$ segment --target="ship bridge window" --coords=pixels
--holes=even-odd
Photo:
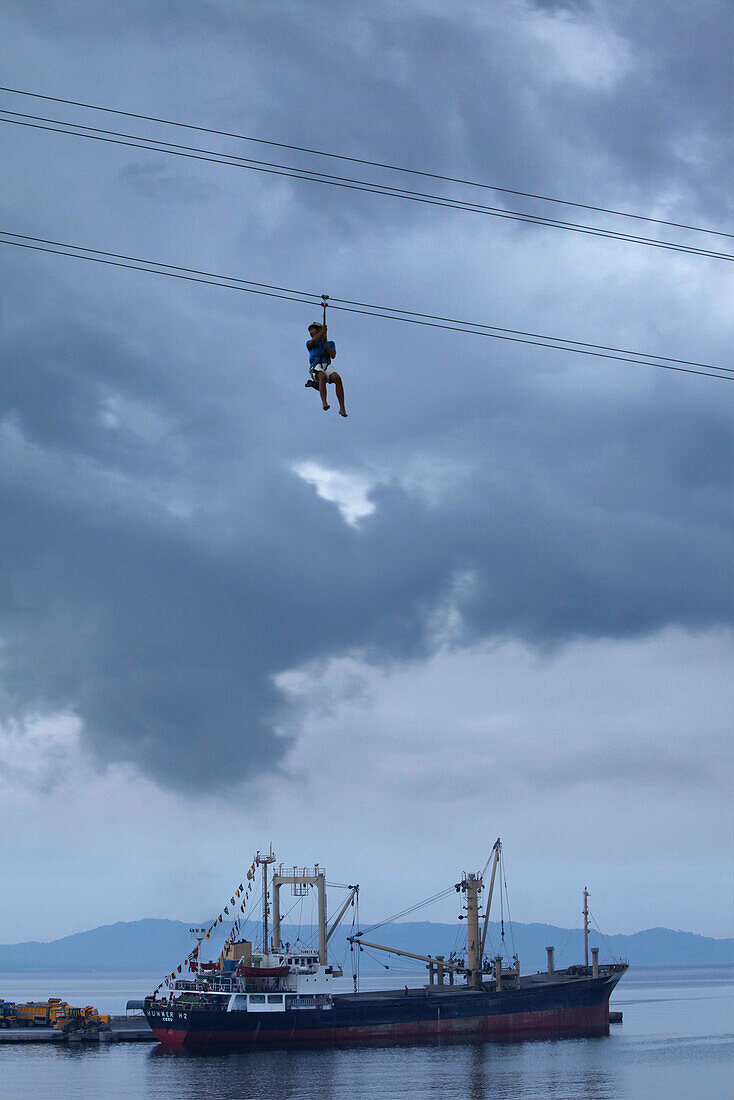
[[[268,1004],[283,1004],[283,994],[269,994],[267,997]]]
[[[249,997],[249,1002],[253,1004],[265,1004],[265,994],[250,994]]]

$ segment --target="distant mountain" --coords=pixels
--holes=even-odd
[[[0,945],[0,971],[16,973],[23,972],[142,972],[157,971],[181,960],[190,951],[192,942],[188,930],[191,926],[177,921],[161,919],[145,919],[132,922],[121,922],[70,935],[50,942],[31,941],[10,945]]]
[[[49,942],[27,942],[0,946],[0,973],[58,972],[167,972],[183,959],[192,946],[188,923],[158,919],[148,919],[107,925]],[[600,959],[622,957],[637,965],[734,965],[734,939],[719,939],[656,927],[630,935],[600,936],[592,931],[589,942],[600,947]],[[508,925],[503,947],[498,923],[490,922],[486,954],[502,953],[507,959],[517,951],[523,971],[546,969],[546,945],[555,945],[558,968],[583,960],[583,937],[581,931],[540,924],[513,924],[511,938]],[[448,954],[461,947],[463,928],[423,921],[386,925],[365,939],[427,955]],[[361,971],[376,972],[385,964],[394,969],[411,964],[397,957],[390,958],[368,948],[360,956]],[[329,945],[330,959],[343,964],[345,973],[351,972],[349,945],[346,940],[347,930],[338,929]],[[295,943],[300,929],[286,925],[282,927],[283,940]],[[309,927],[300,927],[301,942],[313,942],[314,930]]]

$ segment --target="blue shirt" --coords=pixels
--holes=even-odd
[[[322,364],[328,366],[328,361],[325,353],[323,340],[318,342],[310,350],[307,344],[307,349],[309,353],[309,368],[318,366]],[[327,343],[330,350],[334,353],[336,352],[336,347],[334,342],[330,340]]]

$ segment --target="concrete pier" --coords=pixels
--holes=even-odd
[[[0,1029],[0,1044],[9,1043],[38,1043],[61,1042],[65,1039],[64,1034],[56,1029],[43,1027],[20,1027],[18,1028],[6,1028]]]
[[[13,1027],[0,1030],[0,1043],[81,1043],[86,1044],[112,1042],[153,1042],[157,1041],[144,1016],[110,1016],[110,1028],[98,1031],[86,1031],[82,1030],[65,1033],[53,1028],[37,1027]]]

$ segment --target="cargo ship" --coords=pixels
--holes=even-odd
[[[328,963],[328,942],[358,893],[354,886],[333,921],[327,922],[326,876],[323,868],[268,868],[276,862],[272,850],[254,860],[262,868],[263,928],[262,948],[256,951],[251,940],[230,941],[216,964],[200,962],[197,949],[191,975],[173,979],[165,993],[145,998],[144,1013],[156,1037],[166,1047],[200,1051],[427,1042],[459,1040],[500,1040],[606,1036],[609,1032],[609,997],[628,966],[624,961],[598,962],[598,948],[592,948],[589,964],[587,892],[585,892],[585,962],[556,971],[550,946],[546,971],[522,975],[517,955],[507,968],[500,954],[488,960],[485,955],[490,905],[501,847],[498,839],[484,873],[465,872],[454,888],[462,897],[467,932],[465,957],[423,955],[377,943],[358,931],[348,938],[353,951],[378,950],[424,962],[429,975],[426,985],[361,992],[355,973],[353,991],[338,991],[337,982],[343,972]],[[281,942],[280,888],[288,884],[297,892],[315,888],[318,902],[318,947],[297,950]],[[480,923],[480,898],[490,861],[492,869],[483,927]],[[268,917],[272,910],[272,936],[268,930]]]

